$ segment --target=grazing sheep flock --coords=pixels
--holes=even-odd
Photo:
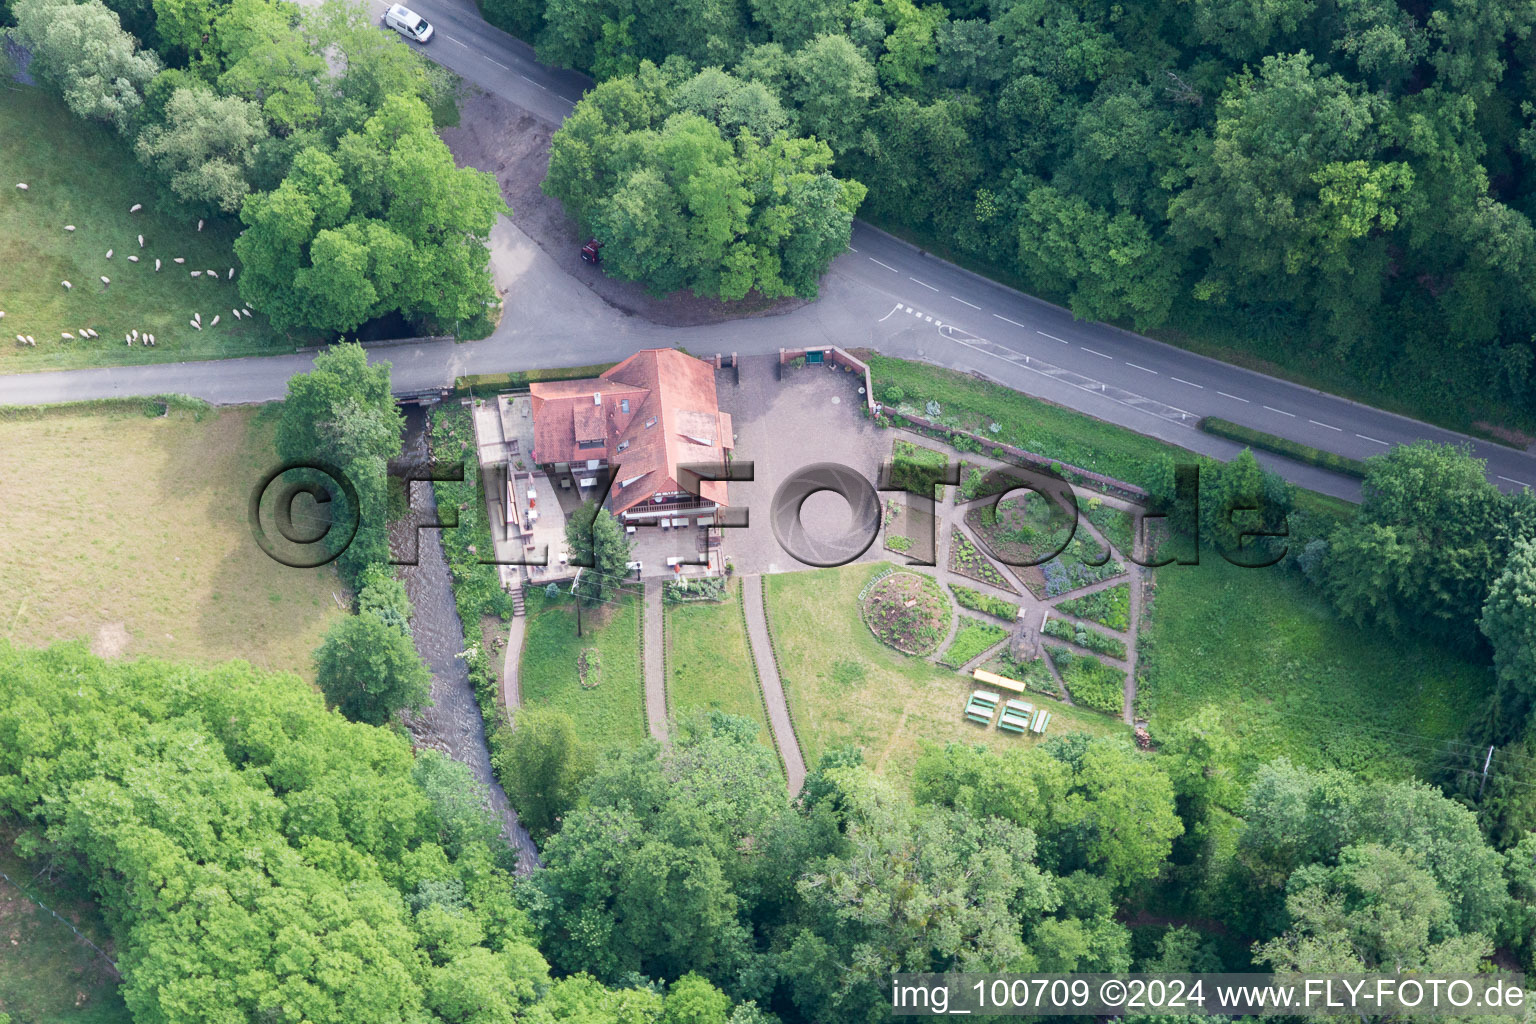
[[[126,346],[132,347],[136,343],[150,348],[158,343],[154,334],[134,328],[124,334]],[[85,327],[59,333],[62,341],[98,339],[101,335],[93,328]],[[30,334],[16,333],[15,337],[19,346],[36,347],[36,339]],[[190,270],[190,276],[196,278],[206,274],[209,279],[219,281],[217,270]],[[233,307],[231,311],[237,320],[254,316],[248,307]],[[190,326],[200,332],[204,327],[200,312],[194,312],[189,322]],[[20,192],[30,192],[30,186],[24,182],[17,182],[15,188]],[[135,203],[128,209],[130,214],[138,213],[144,208],[142,203]],[[104,289],[111,286],[112,280],[105,275],[98,275]],[[62,280],[61,285],[66,292],[72,292],[74,285],[70,280]],[[231,283],[235,276],[235,267],[230,267],[224,280]],[[214,315],[207,326],[211,328],[219,324],[222,316]],[[137,234],[138,249],[145,249],[144,234]],[[104,258],[109,261],[114,257],[115,248],[107,248]],[[66,233],[76,233],[76,225],[68,224],[63,226]],[[162,259],[154,258],[154,270],[161,271]],[[128,262],[138,263],[141,258],[137,255],[129,255]],[[186,262],[185,257],[173,257],[173,263],[182,264]],[[205,221],[199,218],[196,230],[202,232]],[[0,319],[5,318],[6,312],[0,309]]]

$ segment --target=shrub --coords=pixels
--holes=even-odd
[[[905,397],[905,392],[899,385],[889,385],[883,393],[883,399],[885,403],[894,406],[899,406]]]

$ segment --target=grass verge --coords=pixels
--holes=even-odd
[[[6,538],[7,555],[0,567],[0,635],[30,646],[83,637],[102,656],[157,656],[208,664],[238,657],[264,669],[291,671],[313,679],[311,655],[334,618],[344,613],[334,595],[346,596],[332,567],[295,570],[265,555],[252,536],[247,504],[251,492],[275,465],[272,417],[250,408],[211,410],[199,403],[173,405],[165,416],[146,417],[146,403],[135,400],[51,407],[4,415],[0,484],[0,534]]]
[[[1369,777],[1400,776],[1425,770],[1446,742],[1457,740],[1469,716],[1482,707],[1493,686],[1491,669],[1466,661],[1436,644],[1359,628],[1338,620],[1296,575],[1274,569],[1245,570],[1208,555],[1197,566],[1170,566],[1156,571],[1156,594],[1141,624],[1138,711],[1149,719],[1153,734],[1209,705],[1217,706],[1251,764],[1285,755],[1303,764],[1337,766]]]
[[[885,566],[853,565],[832,569],[765,576],[768,610],[778,665],[807,765],[814,766],[827,750],[850,743],[864,748],[868,763],[903,785],[918,754],[918,741],[984,743],[990,745],[1039,742],[1037,737],[1021,737],[978,728],[964,721],[961,713],[971,687],[969,678],[886,647],[873,636],[861,620],[857,593],[871,577]],[[1099,734],[1119,732],[1124,726],[1099,715],[1062,705],[1051,706],[1056,716],[1046,737],[1081,731]]]
[[[176,209],[120,138],[106,128],[75,118],[58,98],[39,88],[14,86],[0,91],[0,120],[7,132],[0,156],[0,264],[7,268],[0,333],[0,371],[17,372],[40,369],[204,359],[285,352],[319,340],[309,335],[288,336],[273,329],[264,316],[235,319],[232,308],[244,305],[227,270],[237,266],[232,243],[242,227],[235,218],[209,219],[199,233],[196,218]],[[156,335],[156,347],[128,346],[124,336],[134,329]],[[35,337],[36,347],[16,343],[17,333]],[[97,330],[99,339],[79,340],[81,328]],[[194,313],[201,313],[202,331],[190,325]],[[70,342],[60,338],[65,331],[78,336]],[[18,181],[30,185],[25,192],[13,187]]]

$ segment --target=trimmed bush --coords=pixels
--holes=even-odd
[[[1018,605],[983,593],[971,588],[951,583],[950,588],[959,604],[966,608],[987,614],[1007,622],[1013,622],[1018,617]]]
[[[1204,432],[1277,454],[1310,465],[1363,480],[1367,468],[1363,461],[1320,449],[1215,417],[1205,417],[1200,420],[1198,426]]]

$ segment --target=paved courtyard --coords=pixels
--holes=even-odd
[[[829,364],[783,368],[781,379],[776,356],[741,357],[739,373],[728,368],[716,373],[719,406],[731,415],[736,437],[735,460],[753,462],[756,477],[752,483],[732,482],[728,490],[731,507],[747,510],[749,526],[724,530],[723,549],[739,573],[750,575],[812,568],[783,549],[770,523],[771,502],[779,486],[799,469],[818,463],[839,463],[875,485],[881,461],[889,456],[890,435],[877,429],[864,414],[863,377]],[[807,498],[800,515],[808,536],[837,536],[850,529],[852,517],[848,503],[833,492],[822,492]],[[885,555],[877,541],[858,560],[876,562]]]

